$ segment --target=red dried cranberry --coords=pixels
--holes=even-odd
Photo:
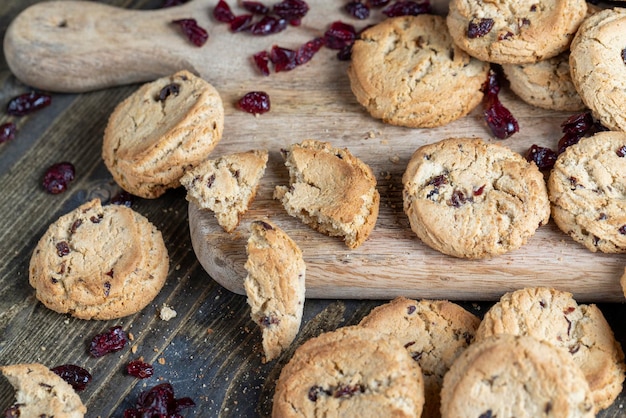
[[[94,357],[100,357],[109,353],[118,351],[124,348],[127,342],[127,336],[121,326],[114,326],[107,331],[94,336],[90,344],[89,353]]]
[[[157,98],[157,101],[165,101],[170,95],[174,96],[178,96],[180,89],[180,88],[179,84],[175,83],[170,83],[161,89]]]
[[[337,58],[342,61],[347,61],[351,60],[351,57],[353,44],[349,44],[351,45],[347,45],[337,52]]]
[[[297,54],[297,51],[281,47],[274,45],[270,51],[269,56],[270,61],[274,64],[274,68],[275,72],[287,71],[291,70],[297,66],[296,58]]]
[[[240,15],[233,18],[230,23],[230,30],[233,32],[239,32],[247,30],[251,23],[253,19],[253,15],[249,14]]]
[[[478,417],[479,418],[494,418],[492,410],[487,410]]]
[[[450,206],[455,207],[459,207],[470,201],[471,201],[471,197],[469,200],[461,190],[454,190],[450,198],[447,203]]]
[[[273,12],[280,17],[289,21],[303,18],[307,14],[309,10],[309,6],[305,1],[301,0],[284,0],[273,6]]]
[[[16,125],[12,122],[8,122],[1,125],[0,126],[0,144],[14,139],[17,129]]]
[[[3,413],[5,418],[16,418],[20,417],[21,413],[20,408],[20,404],[15,404],[5,409]]]
[[[134,199],[134,195],[125,191],[120,191],[120,192],[113,196],[110,201],[111,204],[124,206],[128,207],[132,207],[132,206]]]
[[[620,234],[625,235],[626,235],[626,225],[622,225],[618,230]]]
[[[537,166],[541,170],[548,170],[552,169],[556,161],[557,157],[557,153],[551,149],[546,147],[541,147],[535,144],[533,144],[528,151],[526,155],[527,162],[533,161]]]
[[[382,13],[389,17],[406,16],[415,16],[421,14],[430,13],[431,9],[429,1],[427,0],[421,3],[409,0],[405,1],[397,1],[383,9]]]
[[[473,193],[473,196],[480,196],[484,193],[485,185],[483,185],[479,187],[474,189],[472,193]]]
[[[356,38],[356,31],[353,25],[348,24],[340,21],[335,21],[330,25],[329,29],[325,32],[324,37],[325,44],[328,48],[333,49],[340,50],[349,45],[353,44]]]
[[[72,386],[75,391],[83,391],[92,379],[91,374],[85,369],[79,366],[71,364],[65,364],[52,368],[51,370],[65,381]]]
[[[294,26],[300,26],[301,24],[301,19],[299,18],[295,18],[297,19],[293,19],[289,20],[289,25]]]
[[[369,18],[370,12],[369,6],[357,0],[354,0],[347,3],[344,7],[347,13],[356,18],[363,20]]]
[[[482,37],[488,34],[492,29],[494,24],[494,20],[490,18],[483,18],[479,19],[474,19],[469,23],[468,28],[467,36],[471,39]]]
[[[324,38],[315,38],[300,46],[296,54],[295,60],[297,65],[302,65],[311,60],[314,55],[319,51],[324,44]]]
[[[241,5],[248,11],[251,13],[256,14],[266,14],[270,12],[269,8],[262,3],[261,2],[251,1],[242,1]]]
[[[219,0],[217,4],[213,10],[213,15],[215,18],[217,20],[224,23],[228,23],[232,22],[235,18],[235,16],[232,12],[229,5],[227,4],[225,0]]]
[[[336,388],[333,394],[333,398],[345,398],[350,397],[360,392],[361,393],[365,392],[365,388],[359,384],[354,385],[347,385],[343,386],[341,385]]]
[[[287,26],[287,21],[284,19],[271,16],[264,16],[261,20],[250,25],[245,29],[254,35],[268,35],[277,33],[283,31]]]
[[[69,254],[70,253],[70,249],[69,244],[65,241],[59,241],[55,246],[57,251],[57,255],[60,257],[64,257],[64,256]]]
[[[266,92],[260,91],[254,91],[246,94],[239,100],[237,104],[238,108],[249,113],[258,114],[267,113],[270,109],[270,100],[269,96]]]
[[[558,146],[558,154],[560,154],[566,150],[570,146],[578,143],[581,138],[591,131],[594,126],[593,118],[590,112],[585,112],[577,114],[571,116],[561,124],[562,132],[565,134],[559,139]]]
[[[74,180],[75,176],[75,169],[72,163],[68,162],[55,163],[47,169],[44,175],[42,183],[44,188],[51,194],[58,194],[64,192],[68,187],[70,182]]]
[[[206,30],[198,25],[196,20],[191,18],[185,19],[178,19],[171,22],[177,24],[178,24],[183,32],[189,40],[191,42],[195,45],[199,47],[205,44],[209,36]]]
[[[141,392],[136,403],[135,408],[131,408],[124,411],[124,418],[144,418],[148,417],[177,418],[182,417],[178,414],[184,409],[195,406],[195,403],[188,397],[176,399],[174,395],[174,390],[170,383],[162,383],[157,385],[145,392]]]
[[[265,76],[269,76],[270,72],[269,67],[269,55],[267,51],[261,51],[253,55],[253,59],[255,63],[261,74]]]
[[[51,96],[46,94],[32,91],[32,92],[23,94],[15,97],[10,100],[7,105],[7,114],[15,116],[24,116],[48,106],[51,104]]]
[[[330,395],[330,393],[322,388],[322,387],[315,385],[309,389],[308,395],[308,399],[313,402],[317,401],[320,395],[324,394],[326,395]]]
[[[626,145],[619,147],[618,150],[617,149],[616,153],[618,156],[619,157],[625,157],[626,155]]]
[[[189,0],[164,0],[163,5],[160,7],[165,8],[181,5],[187,2]]]
[[[498,93],[500,89],[497,72],[490,70],[486,81],[482,88],[485,93],[484,100],[484,110],[483,114],[486,122],[495,136],[500,139],[505,139],[518,132],[519,128],[517,121],[510,112],[500,101],[498,97]]]
[[[138,359],[132,361],[127,364],[126,369],[127,374],[134,377],[142,379],[150,377],[154,374],[154,370],[152,365],[141,360],[142,359]]]

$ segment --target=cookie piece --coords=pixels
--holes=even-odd
[[[602,312],[594,305],[578,305],[571,293],[543,287],[521,289],[504,295],[485,315],[476,333],[475,341],[481,341],[497,334],[526,335],[550,343],[572,358],[581,369],[590,387],[593,401],[597,412],[611,405],[622,390],[625,369],[623,352]]]
[[[294,144],[282,152],[290,175],[289,186],[276,186],[273,198],[280,200],[289,215],[300,219],[312,228],[327,235],[342,237],[348,247],[353,249],[358,247],[367,239],[374,227],[378,216],[380,197],[376,187],[376,179],[370,167],[354,156],[346,149],[335,148],[330,143],[313,140],[306,140],[299,144]]]
[[[255,197],[268,160],[268,150],[252,150],[250,151],[222,156],[218,158],[205,161],[185,173],[180,181],[187,191],[186,198],[201,208],[213,211],[219,225],[227,232],[233,232],[239,224],[241,218]]]
[[[378,118],[389,124],[419,128],[440,126],[464,116],[482,101],[483,94],[481,88],[487,77],[489,65],[473,58],[452,43],[443,17],[424,14],[417,16],[405,16],[387,19],[363,32],[353,45],[348,75],[354,95],[373,117]]]
[[[509,82],[511,90],[526,103],[546,109],[562,111],[579,111],[584,109],[585,105],[579,95],[571,79],[569,64],[569,50],[557,56],[534,63],[526,64],[506,64],[501,66]]]
[[[626,253],[626,132],[601,132],[590,137],[581,139],[578,143],[570,146],[559,155],[548,180],[548,190],[551,203],[552,217],[561,230],[593,252],[600,251],[606,253]]]
[[[462,258],[479,258],[502,254],[520,247],[533,235],[538,227],[548,222],[550,213],[549,202],[543,175],[534,164],[504,146],[488,143],[476,138],[450,138],[420,147],[412,156],[403,177],[404,210],[409,219],[412,229],[423,242],[442,253]]]
[[[567,50],[579,26],[586,16],[587,6],[585,0],[550,0],[539,2],[535,0],[506,0],[495,2],[480,0],[451,0],[447,17],[447,24],[451,35],[457,45],[472,56],[484,61],[501,64],[518,64],[538,62],[555,56]]]
[[[397,338],[421,367],[424,380],[425,403],[422,414],[423,418],[440,417],[440,394],[443,378],[455,359],[462,353],[473,340],[475,332],[481,320],[457,304],[443,300],[427,300],[415,301],[401,296],[390,302],[375,308],[361,321],[359,325]]]
[[[251,222],[247,250],[248,257],[244,267],[248,274],[244,281],[244,286],[253,321],[258,324],[262,331],[262,343],[266,361],[271,361],[292,343],[299,330],[303,312],[305,297],[305,281],[306,267],[301,251],[295,242],[278,226],[266,220]]]
[[[410,356],[398,340],[364,327],[352,326],[325,333],[307,341],[298,348],[291,359],[281,372],[274,395],[272,416],[284,418],[297,417],[420,417],[424,400],[422,374],[418,364]]]
[[[71,385],[42,364],[36,363],[31,364],[17,364],[2,366],[0,370],[14,388],[16,400],[14,404],[7,409],[5,416],[71,418],[83,418],[87,411],[80,398]]]
[[[161,78],[145,84],[117,106],[110,117],[104,133],[102,156],[106,165],[116,182],[127,192],[145,198],[157,198],[169,188],[174,188],[180,185],[179,180],[186,170],[205,160],[221,138],[223,129],[224,111],[222,101],[219,94],[211,84],[187,71],[181,71],[171,76]]]
[[[101,206],[100,199],[95,199],[60,217],[50,226],[39,241],[30,260],[29,281],[36,291],[36,296],[46,307],[60,313],[68,313],[77,318],[105,320],[119,318],[138,312],[150,303],[163,287],[167,276],[169,265],[168,254],[160,232],[144,217],[128,207],[117,205]]]
[[[539,417],[558,417],[562,418],[595,417],[589,387],[581,371],[569,355],[547,343],[528,336],[517,336],[501,334],[479,342],[474,342],[454,363],[444,378],[442,393],[442,418],[477,417],[481,418],[500,417],[534,418]]]

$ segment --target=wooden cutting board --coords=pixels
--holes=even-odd
[[[400,295],[417,298],[446,298],[454,300],[495,300],[506,291],[528,286],[552,286],[573,292],[579,301],[624,301],[619,281],[626,264],[626,256],[591,253],[557,229],[553,222],[540,228],[522,249],[486,260],[461,260],[432,251],[415,237],[402,210],[402,175],[411,154],[419,146],[452,136],[477,137],[503,144],[522,154],[533,144],[554,147],[561,135],[560,124],[571,114],[547,111],[524,104],[504,88],[500,98],[518,119],[521,131],[503,142],[493,138],[483,122],[480,107],[462,119],[436,129],[411,129],[386,125],[370,117],[353,97],[346,74],[347,62],[337,60],[335,51],[322,49],[312,61],[289,72],[273,73],[268,77],[260,76],[251,62],[251,55],[276,45],[292,49],[317,36],[321,36],[330,23],[338,19],[355,25],[357,29],[381,20],[379,11],[366,21],[358,21],[345,14],[336,0],[310,1],[311,9],[299,27],[290,27],[280,34],[264,37],[232,32],[210,16],[216,1],[198,0],[174,8],[148,11],[123,10],[95,3],[77,2],[43,2],[22,13],[9,27],[4,41],[6,59],[17,78],[37,88],[54,91],[83,92],[123,84],[146,81],[185,68],[195,71],[218,88],[226,106],[224,136],[211,157],[254,148],[267,148],[271,157],[256,200],[233,235],[224,234],[212,215],[189,204],[190,239],[199,261],[211,277],[229,290],[242,294],[249,221],[267,216],[283,228],[302,248],[307,267],[307,298],[390,298]],[[272,197],[274,186],[288,183],[288,174],[279,151],[290,144],[309,138],[328,141],[336,146],[345,147],[372,167],[377,177],[382,206],[376,226],[368,241],[351,251],[340,240],[319,234],[288,215]],[[234,104],[244,93],[254,90],[265,90],[272,99],[271,112],[257,117],[237,110]],[[201,49],[190,44],[170,20],[192,17],[210,32],[210,40]],[[236,15],[244,11],[230,2]],[[439,11],[445,9],[445,2],[436,4]]]

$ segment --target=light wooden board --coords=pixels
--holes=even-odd
[[[593,254],[559,231],[552,222],[541,228],[522,249],[487,260],[461,260],[438,253],[425,246],[412,233],[402,209],[402,175],[411,154],[419,146],[452,136],[479,137],[503,144],[522,154],[533,144],[554,147],[561,135],[560,124],[570,114],[539,109],[520,102],[505,87],[501,99],[519,120],[520,132],[504,142],[491,138],[478,108],[466,117],[437,129],[411,129],[386,125],[370,117],[353,97],[346,73],[347,63],[335,59],[335,52],[324,48],[311,62],[292,71],[261,77],[250,62],[253,53],[278,45],[294,49],[314,36],[321,36],[329,24],[337,19],[352,23],[359,29],[380,19],[378,14],[363,23],[350,18],[341,11],[342,3],[335,0],[310,1],[311,9],[300,27],[292,27],[277,36],[259,37],[232,33],[209,16],[215,1],[197,0],[170,11],[129,11],[85,3],[50,3],[51,9],[39,11],[8,29],[4,52],[15,74],[31,84],[52,90],[81,91],[146,80],[184,68],[196,71],[216,87],[224,100],[226,118],[223,138],[211,157],[254,148],[267,148],[270,152],[270,162],[255,202],[236,232],[229,236],[218,227],[211,213],[202,212],[190,204],[189,215],[192,243],[198,259],[210,276],[228,289],[242,294],[248,223],[253,219],[269,217],[284,229],[302,248],[307,266],[307,296],[314,298],[389,298],[399,295],[460,300],[495,300],[505,291],[527,286],[548,285],[573,292],[580,301],[623,301],[619,281],[626,263],[625,255]],[[280,204],[271,198],[274,186],[287,183],[288,176],[279,152],[281,147],[309,138],[328,141],[336,146],[345,147],[373,168],[382,200],[378,222],[369,240],[356,250],[349,250],[340,240],[321,235],[286,215]],[[191,16],[210,31],[210,40],[203,48],[192,47],[168,21]],[[256,117],[237,110],[234,105],[238,98],[252,89],[269,92],[272,102],[272,112]]]

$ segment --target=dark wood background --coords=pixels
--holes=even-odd
[[[231,293],[212,280],[199,264],[191,247],[184,190],[173,190],[156,200],[134,199],[133,208],[151,220],[162,232],[172,260],[166,285],[156,299],[140,313],[114,321],[83,321],[50,311],[37,301],[28,282],[28,264],[32,250],[50,223],[87,200],[97,196],[105,202],[119,191],[100,158],[102,136],[107,119],[114,106],[138,87],[131,85],[83,94],[52,94],[53,105],[30,116],[15,118],[0,110],[0,123],[14,120],[19,130],[14,140],[0,145],[0,364],[40,362],[50,367],[68,363],[80,365],[91,372],[94,381],[80,395],[88,410],[87,417],[122,417],[124,409],[133,406],[140,391],[164,381],[172,383],[177,397],[190,396],[197,406],[185,416],[262,417],[270,415],[275,380],[297,346],[309,338],[325,331],[356,323],[375,306],[386,301],[334,300],[306,300],[302,329],[292,348],[275,361],[263,364],[259,330],[250,319],[245,297]],[[87,347],[91,337],[115,325],[121,325],[134,336],[135,354],[128,348],[95,360],[88,355]],[[40,185],[44,169],[59,161],[71,161],[76,167],[77,177],[67,193],[57,195],[46,194]],[[2,110],[11,97],[31,90],[12,75],[4,59],[0,57],[0,106]],[[622,345],[626,346],[626,307],[622,304],[600,304]],[[0,4],[0,30],[3,35],[12,18],[36,0],[3,0]],[[155,376],[144,381],[124,375],[125,364],[141,356],[155,367]],[[148,9],[161,7],[161,0],[109,0],[102,2],[126,8]],[[13,403],[13,390],[6,380],[0,378],[0,411]],[[626,400],[626,391],[622,393],[613,406],[598,416],[605,417],[626,416],[622,407]],[[172,306],[179,314],[167,323],[158,317],[158,308],[164,304]],[[460,302],[464,306],[480,316],[489,307],[489,303]]]

